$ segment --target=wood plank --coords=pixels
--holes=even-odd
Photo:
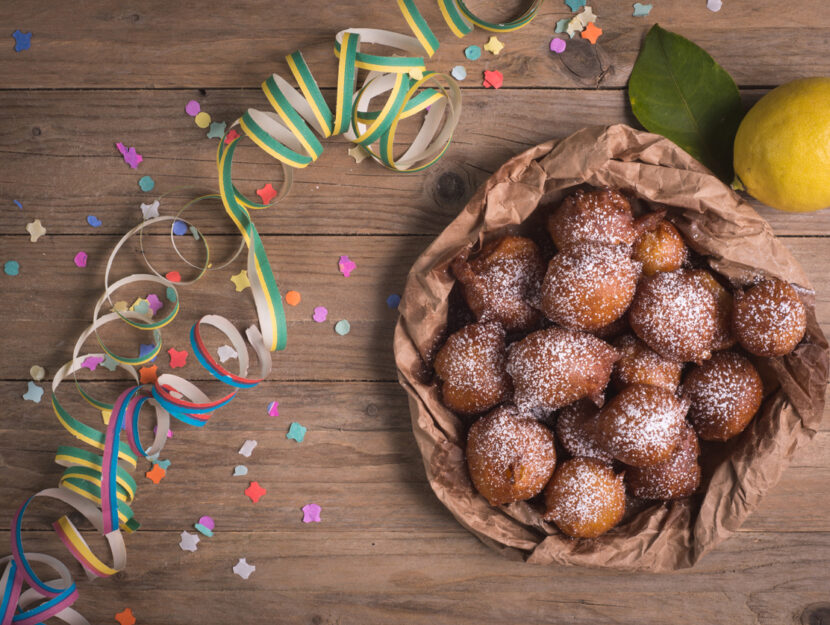
[[[595,624],[608,622],[654,624],[686,621],[762,625],[816,621],[798,621],[800,616],[819,602],[826,602],[829,580],[825,564],[830,555],[830,535],[825,533],[743,534],[732,538],[691,570],[661,575],[554,566],[540,567],[503,559],[468,534],[455,532],[404,532],[394,529],[394,511],[384,526],[354,531],[331,531],[332,523],[302,527],[296,519],[293,527],[246,532],[217,531],[213,538],[202,540],[196,553],[184,553],[178,548],[179,532],[140,532],[128,538],[130,564],[114,579],[79,583],[81,597],[76,606],[93,622],[109,622],[115,613],[129,606],[140,622],[204,622],[208,613],[212,622],[261,623],[264,615],[279,623],[386,625],[390,623],[418,624],[439,622],[500,624],[510,622]],[[241,556],[258,568],[247,581],[236,577],[230,570]],[[29,534],[26,539],[31,550],[47,549],[52,545],[48,536]],[[0,530],[0,542],[8,542],[8,532]]]
[[[23,234],[26,222],[39,217],[52,234],[123,233],[141,218],[139,205],[162,193],[178,199],[162,206],[162,213],[174,212],[199,192],[216,189],[215,144],[183,113],[184,104],[194,96],[218,119],[231,121],[247,106],[263,106],[265,100],[254,90],[210,90],[204,97],[193,91],[106,91],[0,92],[0,197],[10,210],[0,210],[0,234]],[[419,176],[395,174],[368,160],[357,165],[347,154],[348,144],[341,138],[329,140],[319,162],[295,173],[295,187],[284,204],[256,214],[256,223],[262,234],[438,234],[458,213],[478,186],[508,158],[554,136],[564,137],[584,126],[617,123],[635,124],[624,92],[579,90],[560,91],[503,89],[498,92],[467,91],[464,101],[465,113],[446,158]],[[242,143],[234,171],[239,188],[251,195],[268,180],[277,185],[283,173],[259,148]],[[779,234],[830,234],[830,211],[808,214],[783,213],[752,202]],[[118,140],[135,147],[145,158],[137,172],[128,168],[113,145]],[[147,173],[157,181],[153,194],[142,193],[137,185],[138,178]],[[206,231],[228,232],[228,220],[216,219]],[[102,228],[93,231],[85,221],[91,213],[103,220]],[[765,91],[751,90],[743,93],[747,107]],[[14,198],[23,203],[22,212],[12,205]]]
[[[378,4],[350,0],[338,3],[336,12],[323,0],[280,4],[277,17],[273,4],[262,0],[248,0],[231,11],[219,0],[202,2],[198,11],[186,4],[139,1],[127,6],[92,3],[56,5],[48,0],[4,4],[0,9],[0,22],[34,33],[31,49],[17,55],[6,45],[4,63],[0,63],[0,86],[17,89],[95,87],[147,88],[168,87],[252,87],[274,71],[287,75],[283,55],[301,47],[319,84],[333,87],[337,68],[331,49],[335,32],[348,27],[373,27],[410,34],[394,3],[380,9]],[[523,30],[499,36],[507,46],[498,58],[486,55],[476,64],[464,60],[463,47],[486,42],[488,34],[479,30],[460,41],[452,36],[441,18],[435,1],[423,0],[417,4],[443,45],[428,67],[446,71],[459,62],[467,64],[471,84],[481,84],[477,74],[484,68],[502,70],[509,86],[573,87],[587,84],[615,87],[625,85],[643,36],[654,21],[697,42],[728,70],[741,86],[776,85],[801,76],[830,74],[830,57],[814,52],[828,47],[830,15],[823,0],[803,0],[796,11],[782,19],[781,9],[772,3],[732,0],[717,14],[707,11],[704,3],[667,3],[656,5],[649,18],[632,18],[631,3],[597,2],[593,5],[604,33],[595,49],[580,39],[569,40],[569,49],[559,58],[547,50],[556,21],[571,14],[561,2],[545,4],[539,17]],[[493,20],[505,19],[510,12],[494,13],[481,1],[471,5]]]

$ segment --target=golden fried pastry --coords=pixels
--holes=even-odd
[[[742,432],[760,408],[763,398],[763,384],[757,371],[749,360],[734,352],[718,352],[708,361],[691,369],[684,379],[682,389],[682,395],[690,400],[689,418],[701,439],[724,441]]]
[[[652,349],[665,358],[681,361],[700,362],[710,357],[712,342],[717,323],[716,307],[713,295],[692,272],[682,270],[674,272],[659,272],[652,276],[643,278],[640,282],[629,312],[629,323],[636,334]]]
[[[613,364],[618,358],[617,352],[606,343],[589,334],[554,326],[530,334],[522,340],[511,345],[508,355],[507,370],[512,379],[515,392],[515,402],[522,415],[554,410],[588,396],[596,403],[601,403],[603,391],[609,380]]]
[[[505,370],[505,331],[499,324],[491,322],[471,324],[451,335],[437,354],[434,365],[436,375],[443,382],[441,387],[443,403],[452,410],[465,415],[481,413],[509,399],[512,391],[511,381]]]
[[[686,258],[687,249],[682,237],[675,227],[668,221],[663,219],[653,228],[642,233],[634,244],[632,254],[634,259],[642,263],[642,271],[644,275],[650,276],[658,272],[670,272],[681,268]]]
[[[615,321],[609,324],[591,332],[594,335],[604,340],[608,341],[617,337],[629,331],[630,327],[628,321],[627,315],[624,315]]]
[[[636,383],[655,385],[674,392],[679,384],[683,363],[664,358],[652,350],[642,341],[633,335],[627,334],[614,340],[612,344],[617,348],[621,355],[620,359],[615,363],[612,375],[612,381],[617,390]]]
[[[697,435],[691,425],[683,423],[680,442],[667,460],[662,463],[647,467],[629,467],[625,473],[625,480],[632,495],[644,499],[655,499],[670,500],[691,496],[699,487],[701,476],[701,469],[698,463],[700,449]]]
[[[650,466],[666,461],[679,442],[684,418],[689,406],[689,400],[676,398],[671,391],[656,386],[641,384],[635,384],[625,388],[605,405],[599,413],[597,423],[597,439],[601,446],[619,460],[632,466]]]
[[[479,321],[495,321],[501,323],[507,332],[527,331],[537,326],[541,318],[540,312],[531,304],[538,299],[539,287],[545,271],[544,261],[537,245],[531,239],[515,236],[507,236],[488,242],[474,258],[468,261],[464,256],[455,259],[451,266],[454,274],[461,284],[463,295],[468,305]]]
[[[732,294],[708,271],[701,269],[691,271],[712,294],[715,298],[716,316],[716,325],[712,343],[712,350],[717,351],[730,348],[736,344],[737,340],[732,330],[733,300]]]
[[[581,400],[563,408],[558,415],[555,431],[560,442],[566,451],[574,457],[590,457],[609,463],[613,460],[612,456],[600,447],[596,439],[596,418],[599,411],[598,407],[588,400]]]
[[[595,538],[609,530],[619,523],[625,511],[625,488],[623,475],[616,475],[610,466],[595,458],[574,458],[560,464],[544,491],[545,509],[544,519],[555,523],[562,532],[572,537],[585,538]]]
[[[541,287],[541,309],[549,319],[568,328],[582,330],[598,330],[622,317],[630,305],[635,293],[640,272],[640,263],[631,260],[628,249],[623,246],[615,246],[598,243],[581,243],[572,246],[554,256],[550,262]]]
[[[616,190],[606,188],[587,190],[579,189],[564,198],[561,204],[548,217],[547,228],[550,235],[559,250],[564,250],[572,245],[588,242],[596,242],[614,245],[621,244],[632,245],[637,237],[631,207],[628,200]]]
[[[469,430],[466,449],[467,466],[474,486],[492,505],[505,504],[527,499],[539,494],[550,479],[556,465],[556,456],[553,434],[535,419],[520,418],[515,407],[511,405],[504,405],[477,420]]]
[[[733,318],[733,329],[741,345],[753,355],[769,357],[788,355],[798,344],[806,332],[806,310],[793,286],[777,279],[768,279],[750,288],[742,294],[736,294]]]

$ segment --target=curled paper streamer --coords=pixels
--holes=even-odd
[[[271,352],[285,348],[286,326],[281,297],[261,240],[248,211],[271,206],[250,201],[234,187],[231,174],[234,151],[243,135],[227,141],[227,134],[216,152],[220,194],[195,198],[176,216],[153,217],[133,228],[115,245],[106,267],[104,292],[94,307],[92,324],[79,336],[70,359],[53,378],[51,400],[54,413],[65,429],[88,447],[60,446],[54,460],[65,469],[56,488],[45,489],[26,499],[13,518],[11,530],[11,556],[0,559],[0,625],[35,625],[53,617],[71,625],[90,625],[72,606],[79,594],[67,565],[49,555],[25,551],[22,539],[23,516],[34,498],[53,498],[80,512],[105,539],[109,547],[109,559],[98,557],[66,514],[52,526],[71,555],[81,564],[90,579],[113,575],[126,567],[126,550],[123,535],[139,529],[130,506],[138,488],[130,473],[137,465],[138,456],[156,460],[165,445],[171,417],[194,427],[204,426],[214,411],[230,402],[241,388],[254,387],[271,373]],[[439,43],[412,0],[398,0],[398,5],[415,37],[373,29],[348,29],[336,34],[334,51],[339,63],[335,112],[331,112],[299,51],[286,57],[300,92],[275,74],[261,85],[274,113],[249,109],[233,126],[239,125],[246,136],[281,163],[286,174],[278,198],[284,197],[292,184],[291,168],[304,167],[318,158],[323,149],[308,124],[323,138],[342,133],[388,169],[403,172],[417,172],[436,162],[448,147],[461,110],[460,90],[451,76],[425,71],[423,56],[379,56],[360,52],[360,41],[389,46],[409,54],[433,56]],[[225,317],[207,314],[192,326],[189,337],[195,358],[215,378],[229,387],[227,393],[213,400],[193,383],[173,374],[161,374],[153,384],[142,384],[135,368],[155,358],[162,350],[161,330],[175,318],[181,308],[177,285],[163,276],[143,257],[152,273],[131,275],[109,283],[114,257],[128,240],[158,222],[171,221],[171,242],[181,261],[195,267],[178,252],[172,225],[181,220],[200,236],[206,259],[193,283],[211,266],[208,239],[180,215],[196,201],[219,198],[242,235],[243,241],[230,262],[247,247],[247,269],[260,325],[247,328],[245,339]],[[112,405],[89,394],[75,375],[89,356],[102,359],[110,357],[132,380]],[[140,312],[115,310],[111,296],[123,286],[146,281],[165,286],[173,310],[158,319]],[[506,24],[492,24],[475,17],[460,0],[437,0],[443,17],[455,35],[462,37],[476,26],[501,33],[525,26],[535,15],[543,0],[535,0],[519,18]],[[152,348],[135,357],[115,352],[102,339],[98,330],[116,320],[152,335]],[[58,388],[71,375],[80,395],[95,409],[111,413],[105,432],[98,430],[71,416],[58,399]],[[238,355],[238,374],[225,369],[207,350],[201,333],[207,325],[222,333]],[[429,108],[411,146],[399,157],[394,156],[395,134],[400,121]],[[157,427],[153,442],[146,449],[139,437],[139,420],[144,406],[152,407]],[[57,578],[44,581],[32,568],[33,561],[53,571]],[[246,340],[258,358],[258,371],[250,378]],[[83,344],[94,336],[102,353],[80,354]],[[356,74],[359,69],[369,70],[363,83],[355,93]],[[370,100],[388,93],[381,109],[370,109]],[[113,312],[101,314],[107,303]],[[440,124],[449,106],[447,122]],[[120,438],[126,430],[126,445]]]

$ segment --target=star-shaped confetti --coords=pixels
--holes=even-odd
[[[172,462],[168,459],[166,460],[162,460],[157,458],[156,459],[152,461],[159,466],[166,471],[167,471],[171,463]],[[168,439],[169,437],[170,432],[168,430]]]
[[[565,0],[565,4],[574,12],[586,5],[586,0]]]
[[[150,293],[146,298],[146,300],[154,316],[164,305],[160,298],[154,293]]]
[[[653,7],[653,5],[649,4],[642,4],[636,1],[633,5],[634,10],[633,12],[633,16],[637,17],[650,15],[649,14]]]
[[[188,354],[188,351],[179,351],[171,347],[168,351],[170,358],[170,368],[176,368],[185,367]]]
[[[338,263],[338,267],[340,271],[344,277],[349,277],[352,271],[356,270],[356,264],[347,256],[340,256]]]
[[[143,215],[143,219],[146,220],[153,218],[159,217],[158,209],[160,204],[158,200],[154,200],[152,203],[148,204],[142,203],[140,206]]]
[[[236,465],[234,469],[233,476],[243,476],[247,475],[248,471],[247,467],[244,465]]]
[[[94,372],[98,365],[103,363],[105,361],[105,357],[101,356],[96,356],[90,355],[85,358],[80,366],[88,369]]]
[[[238,353],[231,346],[223,345],[218,348],[217,352],[221,363],[231,359],[238,358]]]
[[[503,83],[503,76],[501,72],[497,70],[485,70],[484,73],[483,86],[486,88],[491,88],[498,89],[502,87]]]
[[[568,37],[573,38],[577,32],[581,32],[584,28],[584,25],[578,16],[571,18],[568,24],[565,32],[570,36]]]
[[[257,440],[246,440],[241,447],[238,452],[241,456],[242,455],[246,457],[250,457],[253,451],[257,445]]]
[[[557,34],[566,32],[567,27],[572,19],[571,17],[567,17],[561,19],[557,21],[555,29],[555,33]]]
[[[32,33],[23,33],[18,29],[13,32],[12,35],[15,41],[14,52],[20,52],[30,49]]]
[[[229,144],[239,137],[240,136],[238,132],[234,129],[231,129],[227,134],[224,140],[225,144]]]
[[[27,232],[30,234],[30,242],[37,242],[39,238],[46,234],[46,229],[42,225],[40,219],[35,219],[35,220],[27,224],[26,227]]]
[[[263,204],[269,204],[277,195],[277,191],[273,187],[271,183],[268,183],[261,188],[256,190],[257,196],[258,194]]]
[[[75,256],[73,260],[75,265],[80,268],[87,267],[88,257],[87,253],[83,251],[79,251]]]
[[[225,134],[226,126],[226,122],[212,122],[207,133],[207,138],[222,138]]]
[[[259,485],[258,481],[252,481],[249,486],[249,487],[245,489],[244,493],[250,498],[253,503],[257,503],[261,498],[261,497],[267,493],[267,490]]]
[[[246,288],[250,288],[250,282],[248,277],[247,270],[242,269],[238,274],[231,276],[230,280],[234,283],[236,292],[241,292]]]
[[[42,397],[44,392],[43,389],[36,384],[32,381],[28,381],[28,390],[22,395],[23,399],[36,403],[40,403]]]
[[[589,23],[584,30],[581,35],[583,39],[589,40],[592,45],[596,44],[597,40],[603,33],[602,29],[598,27],[593,23]]]
[[[242,578],[247,580],[250,576],[256,569],[255,565],[250,565],[245,558],[240,558],[237,564],[233,568],[233,572]]]
[[[275,417],[279,417],[279,401],[273,401],[268,404],[267,412],[269,416]]]
[[[116,145],[124,160],[132,169],[136,169],[143,159],[142,155],[137,153],[134,147],[130,147],[128,148],[119,141]]]
[[[355,163],[359,163],[366,159],[368,155],[364,149],[361,146],[357,145],[348,150],[348,155],[354,159]]]
[[[310,503],[302,507],[303,515],[303,523],[317,522],[317,523],[321,522],[320,516],[321,508],[320,506],[314,503]]]
[[[195,552],[197,549],[197,545],[200,541],[200,537],[196,534],[191,533],[186,531],[182,531],[181,535],[181,539],[179,543],[180,548],[185,551]]]
[[[491,36],[488,41],[483,47],[486,51],[490,52],[494,55],[499,55],[503,48],[504,48],[504,44],[495,36]]]
[[[166,476],[166,471],[158,464],[153,464],[151,470],[145,473],[145,476],[155,484],[157,484]]]
[[[127,608],[121,612],[120,612],[115,615],[115,620],[121,625],[135,625],[136,620],[131,609]]]
[[[144,366],[139,369],[140,381],[141,384],[153,384],[156,380],[158,376],[158,368],[156,364],[151,366]]]
[[[307,428],[295,422],[292,422],[286,435],[286,439],[292,439],[299,443],[302,442],[307,431]]]
[[[112,358],[108,354],[100,366],[102,366],[110,371],[115,371],[117,366],[117,362]]]
[[[576,16],[584,27],[589,23],[596,22],[597,18],[598,17],[594,14],[591,6],[586,6],[584,10]]]

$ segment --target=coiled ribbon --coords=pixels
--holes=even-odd
[[[94,306],[93,323],[77,338],[72,359],[57,371],[52,383],[51,404],[58,421],[71,435],[89,447],[60,446],[54,461],[65,468],[56,488],[47,488],[27,498],[14,516],[11,529],[11,556],[0,559],[0,625],[34,625],[53,617],[72,625],[88,625],[88,620],[71,608],[79,593],[68,567],[53,556],[25,551],[22,540],[22,519],[34,498],[56,499],[76,510],[103,536],[109,546],[109,559],[98,557],[66,514],[53,523],[54,530],[71,555],[81,564],[90,579],[113,575],[126,567],[126,550],[123,535],[139,529],[130,506],[138,488],[131,474],[139,456],[157,461],[166,441],[171,418],[201,428],[215,411],[229,403],[241,388],[252,388],[267,377],[271,369],[270,351],[285,349],[286,326],[280,293],[263,245],[248,211],[271,206],[252,201],[237,190],[231,178],[234,152],[245,135],[281,163],[285,176],[278,198],[284,197],[291,185],[291,168],[305,167],[320,156],[323,147],[310,128],[323,138],[342,133],[383,166],[398,172],[419,172],[437,161],[447,149],[461,111],[460,92],[452,77],[426,70],[422,53],[431,58],[440,45],[412,0],[396,0],[414,37],[373,29],[347,29],[336,34],[334,52],[338,60],[337,98],[332,112],[299,51],[287,56],[288,64],[300,92],[275,73],[261,84],[274,113],[250,109],[230,127],[240,126],[244,135],[226,134],[216,151],[220,193],[196,198],[181,210],[206,199],[219,199],[240,232],[247,251],[247,268],[259,323],[246,329],[247,342],[229,320],[217,315],[205,315],[189,330],[193,355],[212,377],[230,387],[225,395],[212,399],[194,384],[178,376],[162,373],[153,384],[141,384],[135,368],[154,359],[162,349],[161,329],[175,319],[181,307],[177,286],[198,281],[211,266],[208,240],[200,233],[206,259],[197,276],[187,283],[172,282],[156,271],[141,251],[151,273],[131,275],[109,284],[113,259],[128,240],[153,224],[178,220],[194,226],[180,215],[152,218],[131,229],[114,247],[105,270],[105,291]],[[90,395],[75,375],[89,356],[112,359],[133,381],[111,404]],[[516,21],[496,25],[477,18],[461,0],[437,0],[441,13],[454,34],[461,38],[476,26],[500,33],[521,28],[534,17],[543,0],[535,0]],[[158,319],[134,310],[116,310],[111,299],[116,291],[139,281],[165,286],[171,310]],[[152,348],[137,357],[117,353],[106,345],[98,330],[114,321],[122,321],[153,336]],[[82,399],[109,418],[104,432],[71,416],[58,399],[58,388],[71,375]],[[201,331],[208,325],[224,335],[238,354],[239,373],[230,372],[215,360],[205,345]],[[424,120],[410,147],[398,158],[393,153],[398,122],[426,110]],[[140,416],[145,405],[153,408],[157,433],[147,449],[139,437]],[[361,42],[388,46],[416,56],[380,56],[359,51]],[[97,340],[102,352],[81,355],[81,348],[91,336]],[[44,581],[31,566],[33,562],[52,570],[57,578]],[[249,378],[248,344],[258,359],[258,372]],[[360,88],[355,91],[357,70],[368,72]],[[370,101],[388,93],[382,107],[370,108]],[[195,268],[176,247],[171,225],[171,240],[178,257]],[[102,314],[108,303],[112,311]]]

